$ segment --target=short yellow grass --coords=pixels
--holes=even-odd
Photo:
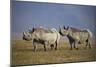
[[[44,45],[41,45],[37,44],[37,48],[35,53],[33,50],[33,46],[31,41],[16,40],[12,40],[11,45],[11,49],[12,47],[11,52],[11,64],[14,65],[23,65],[38,64],[46,64],[59,63],[74,62],[89,61],[95,61],[96,59],[96,50],[95,46],[92,46],[92,49],[86,48],[88,49],[84,49],[84,46],[86,45],[78,45],[79,49],[78,50],[72,49],[74,50],[70,50],[70,46],[69,43],[65,42],[67,41],[60,42],[60,44],[58,46],[58,50],[51,50],[49,45],[45,46],[47,47],[47,51],[45,53],[43,46]]]

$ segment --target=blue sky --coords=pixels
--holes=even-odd
[[[86,28],[91,30],[94,35],[95,35],[96,23],[96,6],[91,6],[83,5],[85,6],[79,5],[65,4],[61,4],[47,3],[31,2],[13,1],[12,4],[12,24],[11,22],[12,30],[11,28],[12,35],[21,34],[22,32],[32,28],[34,25],[35,27],[42,26],[48,28],[54,28],[58,29],[59,27],[60,26],[64,26],[62,25],[69,26],[79,28],[81,29]]]

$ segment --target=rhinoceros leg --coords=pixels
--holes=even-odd
[[[54,47],[54,45],[53,44],[50,45],[51,49],[52,51]]]
[[[36,45],[33,39],[33,42],[34,52],[36,51]]]
[[[75,46],[79,43],[76,41],[74,43],[74,47],[77,51],[78,49],[79,48]]]
[[[55,50],[57,50],[57,43],[58,45],[57,41],[55,45]]]
[[[46,51],[46,45],[44,43],[44,51]]]

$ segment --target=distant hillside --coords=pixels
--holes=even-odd
[[[21,33],[12,33],[11,35],[11,39],[14,40],[18,39],[22,39],[23,34]]]

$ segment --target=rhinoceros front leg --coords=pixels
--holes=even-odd
[[[36,49],[36,45],[33,39],[33,44],[34,50],[33,50],[35,53]]]

